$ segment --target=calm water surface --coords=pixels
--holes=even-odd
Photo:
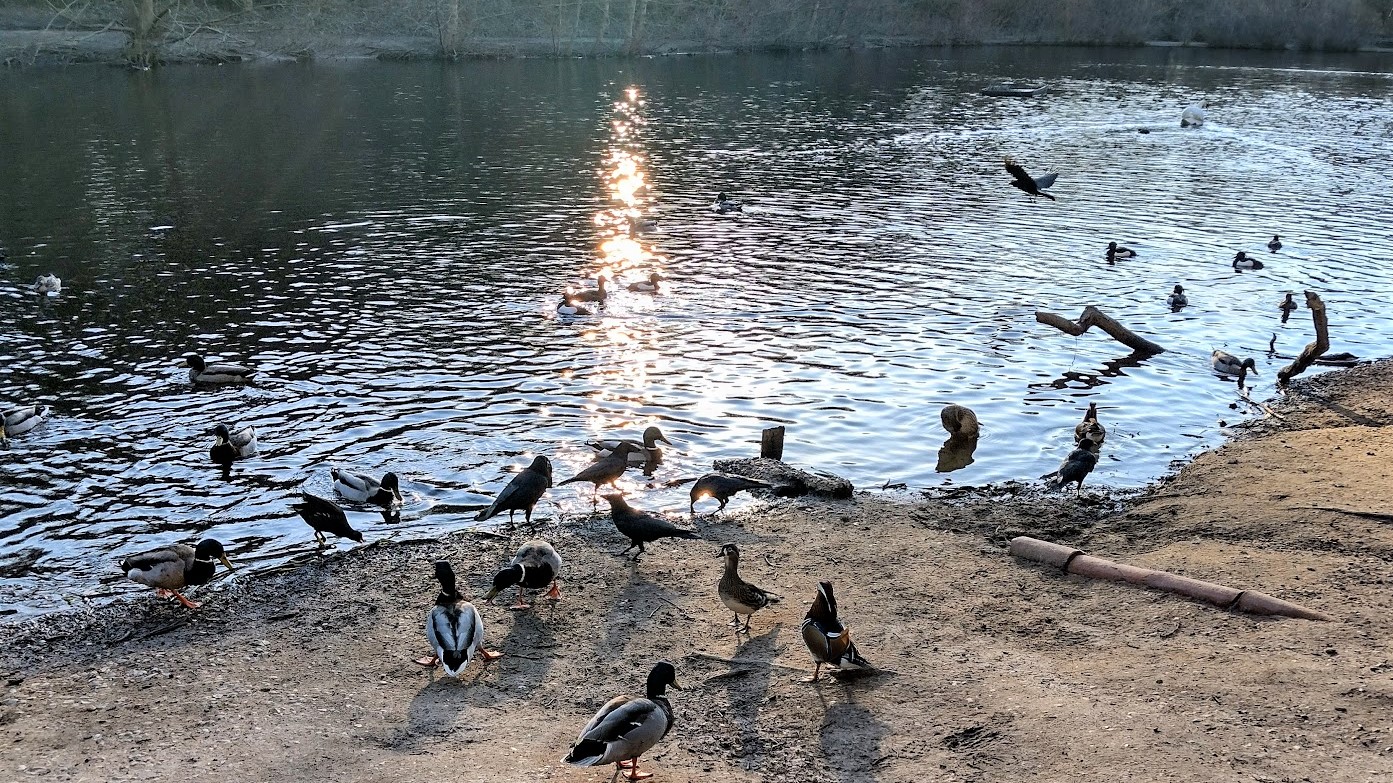
[[[0,579],[0,602],[21,615],[127,589],[112,563],[118,553],[213,534],[251,571],[307,552],[310,532],[288,508],[303,487],[330,496],[328,464],[404,475],[407,503],[400,524],[358,508],[349,517],[371,537],[426,535],[471,524],[472,512],[537,452],[554,457],[559,480],[590,462],[585,439],[659,424],[674,443],[657,481],[698,475],[716,458],[754,454],[761,427],[788,425],[787,458],[843,474],[862,487],[1031,480],[1057,465],[1087,402],[1097,402],[1111,434],[1091,484],[1137,488],[1219,438],[1237,389],[1207,370],[1214,347],[1258,358],[1260,397],[1284,361],[1264,355],[1270,338],[1289,355],[1311,338],[1304,310],[1283,326],[1276,305],[1284,291],[1318,290],[1328,303],[1336,348],[1371,357],[1393,354],[1393,273],[1384,258],[1393,212],[1384,166],[1393,154],[1389,58],[1145,50],[1006,49],[442,65],[377,63],[167,68],[147,73],[88,67],[0,73],[0,280],[0,399],[48,403],[55,415],[0,455],[0,556],[43,553],[27,576]],[[1101,334],[1072,338],[1033,321],[1037,308],[1073,316],[1094,303],[1170,350],[1143,362]],[[659,296],[619,292],[597,318],[559,319],[553,310],[562,288],[590,286],[602,271],[633,283],[656,269],[666,278]],[[940,473],[938,408],[949,401],[973,406],[987,431],[966,469]],[[209,428],[218,421],[255,424],[263,450],[224,481],[208,461]],[[260,368],[251,388],[192,388],[180,358],[190,350]],[[1000,158],[1012,154],[1036,174],[1058,170],[1057,202],[1035,201],[1007,186]],[[686,510],[685,488],[661,488],[634,474],[623,482],[641,507]],[[1057,91],[1034,101],[980,97],[982,85],[1016,78],[1049,80]],[[589,512],[588,490],[554,489],[542,517]],[[1177,128],[1181,107],[1207,97],[1214,121],[1198,131]],[[49,270],[65,281],[61,297],[39,300],[23,287]],[[718,218],[708,207],[719,189],[747,203],[744,215]],[[1261,251],[1267,269],[1235,275],[1228,261],[1237,250]],[[1141,258],[1108,267],[1102,253],[1109,239],[1137,248]],[[1173,314],[1163,300],[1180,282],[1193,305]],[[1277,232],[1286,246],[1273,256],[1263,246]],[[658,224],[631,232],[629,215]]]

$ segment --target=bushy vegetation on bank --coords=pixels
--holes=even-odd
[[[100,31],[126,36],[123,56],[143,63],[167,57],[281,55],[304,56],[364,53],[381,55],[454,57],[482,54],[579,54],[821,47],[922,43],[976,43],[987,42],[1131,44],[1160,39],[1230,47],[1348,49],[1389,37],[1393,0],[48,0],[12,0],[0,9],[0,28],[44,29],[84,36]]]

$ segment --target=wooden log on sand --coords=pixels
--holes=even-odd
[[[1076,322],[1056,314],[1042,311],[1036,311],[1036,322],[1052,326],[1072,336],[1080,336],[1092,326],[1096,326],[1110,336],[1137,352],[1148,355],[1163,353],[1165,349],[1133,332],[1091,304],[1085,308]]]
[[[1334,620],[1330,615],[1287,602],[1257,591],[1243,590],[1153,569],[1132,566],[1084,554],[1081,550],[1023,536],[1011,540],[1009,552],[1012,556],[1056,567],[1069,573],[1102,580],[1127,582],[1199,599],[1223,608],[1259,614],[1325,621]]]
[[[1328,322],[1327,314],[1323,302],[1315,292],[1304,291],[1307,305],[1311,310],[1316,339],[1307,345],[1292,363],[1277,372],[1278,385],[1285,387],[1293,377],[1303,372],[1329,349]]]

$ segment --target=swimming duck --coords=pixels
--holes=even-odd
[[[61,290],[61,279],[50,273],[38,276],[34,284],[33,289],[37,294],[51,296],[49,297],[57,296]]]
[[[34,405],[21,405],[7,408],[0,412],[0,446],[9,447],[9,438],[23,434],[32,430],[44,422],[52,412],[48,406]]]
[[[184,358],[190,369],[189,377],[192,383],[216,384],[225,383],[244,383],[249,382],[256,371],[246,366],[228,363],[207,364],[201,355],[191,354]]]
[[[1005,170],[1013,176],[1011,185],[1033,196],[1043,196],[1053,201],[1057,200],[1051,195],[1043,191],[1052,186],[1058,177],[1058,173],[1049,173],[1037,178],[1032,178],[1023,167],[1018,164],[1008,156],[1005,160]]]
[[[1283,313],[1284,317],[1288,315],[1293,311],[1299,308],[1299,305],[1295,302],[1293,293],[1287,292],[1283,301],[1277,306]]]
[[[1243,269],[1258,270],[1265,268],[1263,262],[1248,256],[1244,251],[1239,251],[1235,256],[1233,260],[1232,265],[1235,270]]]
[[[1043,477],[1048,481],[1047,488],[1052,489],[1060,489],[1070,483],[1077,483],[1076,495],[1080,495],[1083,481],[1096,465],[1098,460],[1097,445],[1085,438],[1066,457],[1057,470]]]
[[[852,642],[849,630],[839,620],[837,606],[831,581],[821,581],[818,587],[818,592],[801,626],[801,633],[815,663],[815,670],[808,682],[818,682],[821,666],[825,664],[834,668],[851,667],[862,669],[874,669],[873,665],[861,656]]]
[[[214,559],[220,560],[230,570],[234,570],[220,542],[212,538],[202,540],[194,547],[178,544],[127,556],[120,561],[119,566],[130,580],[155,588],[157,596],[163,598],[172,596],[188,609],[198,609],[202,605],[185,597],[178,591],[186,587],[205,584],[212,579],[216,570]]]
[[[556,309],[557,314],[564,316],[589,316],[594,314],[592,310],[576,304],[567,296],[563,295]]]
[[[490,602],[504,589],[517,585],[516,603],[509,608],[515,610],[524,610],[531,607],[524,600],[524,589],[538,590],[551,585],[544,597],[553,600],[560,600],[561,594],[556,580],[563,565],[563,561],[553,546],[544,540],[537,539],[526,542],[519,548],[507,567],[501,570],[494,576],[492,587],[484,599]]]
[[[655,271],[650,273],[648,280],[633,283],[628,286],[629,291],[644,293],[655,293],[659,291],[659,284],[663,277]]]
[[[741,477],[715,473],[702,475],[694,484],[689,494],[690,501],[689,510],[694,515],[694,504],[703,497],[712,497],[719,502],[718,512],[725,508],[730,497],[742,491],[771,488],[770,484]]]
[[[593,289],[586,289],[574,292],[569,292],[564,296],[572,302],[595,302],[603,304],[606,300],[608,291],[607,292],[608,278],[604,275],[597,276],[597,288]]]
[[[1174,286],[1172,293],[1168,296],[1166,301],[1168,305],[1174,308],[1180,308],[1188,305],[1188,299],[1184,292],[1183,287],[1178,284]]]
[[[428,615],[425,627],[426,637],[435,655],[415,660],[418,664],[429,667],[443,664],[446,675],[458,678],[476,655],[486,662],[502,657],[501,653],[490,651],[484,647],[484,625],[479,612],[471,603],[464,601],[457,589],[455,575],[450,564],[442,560],[434,563],[435,576],[441,585],[441,591]]]
[[[1135,258],[1138,254],[1133,250],[1124,246],[1120,246],[1114,241],[1109,243],[1107,251],[1107,256],[1110,261],[1114,259],[1126,259]]]
[[[1193,104],[1184,109],[1181,116],[1181,128],[1201,127],[1207,119],[1207,114],[1206,110],[1209,106],[1208,102]]]
[[[232,431],[224,424],[218,424],[212,431],[216,439],[215,443],[210,450],[210,458],[216,464],[228,466],[236,460],[252,456],[257,453],[257,443],[254,427],[248,426]]]
[[[737,629],[737,633],[749,633],[749,625],[753,613],[779,600],[779,598],[744,580],[737,574],[740,554],[737,545],[730,543],[722,547],[721,554],[724,558],[724,568],[722,576],[717,585],[717,591],[721,600],[735,615],[731,625]],[[742,628],[740,620],[741,614],[747,615]]]
[[[720,192],[712,206],[713,211],[719,214],[727,214],[737,212],[743,212],[743,206],[742,202],[730,199],[725,192]]]
[[[652,232],[658,228],[658,223],[656,219],[651,219],[633,215],[629,215],[626,219],[630,235],[641,235],[645,233]]]
[[[564,761],[575,766],[598,766],[612,763],[616,764],[615,778],[623,771],[630,782],[654,776],[639,769],[639,757],[652,748],[668,734],[676,719],[666,695],[667,686],[681,691],[673,665],[666,661],[659,661],[648,674],[644,699],[622,694],[610,700],[599,709],[578,735]]]
[[[941,422],[944,428],[952,437],[971,438],[977,438],[980,434],[980,425],[975,412],[964,406],[953,404],[949,404],[942,409],[940,413]]]
[[[394,503],[402,503],[398,476],[392,472],[386,472],[380,481],[363,473],[331,467],[330,472],[335,490],[342,497],[351,502],[360,503],[370,503],[389,510]]]
[[[633,464],[642,464],[661,457],[661,449],[655,444],[659,442],[672,445],[657,426],[649,426],[642,432],[641,441],[626,439],[610,439],[591,442],[586,444],[598,453],[605,456],[611,455],[620,444],[627,444],[630,448],[628,455],[628,461]]]
[[[1272,240],[1267,245],[1268,248],[1273,254],[1282,248],[1282,244],[1279,235],[1274,235]]]
[[[618,532],[630,540],[631,544],[618,554],[622,556],[635,547],[638,549],[633,558],[635,563],[645,551],[645,544],[663,538],[700,539],[699,533],[676,526],[663,516],[632,508],[620,494],[605,495],[611,507],[613,521]]]
[[[363,542],[363,535],[351,526],[343,510],[334,502],[307,492],[302,492],[302,502],[290,506],[302,519],[313,528],[316,541],[323,547],[327,542],[326,533],[358,542]]]
[[[1082,421],[1075,426],[1074,439],[1076,445],[1088,439],[1095,447],[1099,446],[1104,442],[1106,435],[1106,429],[1097,421],[1097,403],[1090,403]]]
[[[616,483],[628,467],[630,453],[634,447],[629,443],[620,441],[615,450],[601,457],[571,478],[560,482],[557,486],[583,481],[594,483],[596,496],[592,502],[597,503],[599,485],[608,484],[618,491]]]
[[[1241,386],[1245,380],[1247,372],[1257,375],[1255,361],[1251,358],[1240,359],[1233,355],[1221,350],[1216,350],[1212,353],[1211,362],[1213,370],[1220,375],[1237,375]]]
[[[528,467],[514,477],[498,495],[490,506],[476,516],[476,521],[483,521],[505,511],[509,512],[509,522],[511,525],[515,510],[523,510],[525,514],[525,522],[530,524],[530,518],[534,506],[552,484],[552,465],[547,457],[538,455]]]

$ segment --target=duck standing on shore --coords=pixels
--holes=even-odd
[[[815,673],[805,682],[818,682],[821,667],[825,664],[834,668],[874,669],[873,665],[861,656],[852,642],[849,629],[843,625],[838,616],[838,610],[831,581],[821,581],[818,587],[818,592],[801,626],[801,633],[815,663]]]
[[[654,777],[639,769],[639,758],[665,737],[674,725],[675,717],[666,695],[667,686],[681,691],[673,665],[666,661],[659,661],[648,674],[644,699],[626,695],[616,696],[601,707],[579,733],[564,761],[575,766],[599,766],[612,763],[617,766],[612,781],[622,773],[630,782]]]
[[[729,624],[736,628],[738,633],[749,633],[749,626],[753,613],[779,600],[779,598],[744,580],[738,574],[740,552],[736,544],[730,543],[723,546],[720,553],[724,560],[724,570],[717,586],[717,592],[723,604],[735,614],[734,620]],[[742,614],[747,617],[742,628],[740,618]]]
[[[438,664],[443,665],[446,674],[456,678],[460,677],[470,662],[477,656],[487,662],[502,657],[501,653],[487,650],[484,645],[484,625],[478,610],[458,592],[455,575],[449,561],[434,562],[435,576],[442,586],[434,605],[428,614],[425,627],[426,637],[435,655],[414,659],[417,664],[431,668]]]
[[[210,538],[200,541],[195,548],[180,544],[154,549],[125,557],[118,564],[130,580],[155,588],[158,597],[175,597],[184,607],[197,610],[202,604],[190,600],[178,591],[186,587],[207,584],[216,572],[215,559],[220,561],[230,570],[234,569],[220,541]]]
[[[331,467],[330,472],[335,490],[342,498],[354,503],[370,503],[389,510],[395,505],[404,502],[401,495],[399,477],[393,472],[386,472],[380,480],[360,472]]]
[[[486,601],[491,602],[501,592],[511,586],[517,585],[516,602],[508,608],[514,610],[524,610],[531,607],[524,600],[524,589],[538,590],[551,585],[544,597],[553,600],[559,600],[561,595],[557,581],[563,562],[553,545],[543,540],[535,539],[526,542],[519,548],[509,565],[495,574],[492,587],[485,597]]]

